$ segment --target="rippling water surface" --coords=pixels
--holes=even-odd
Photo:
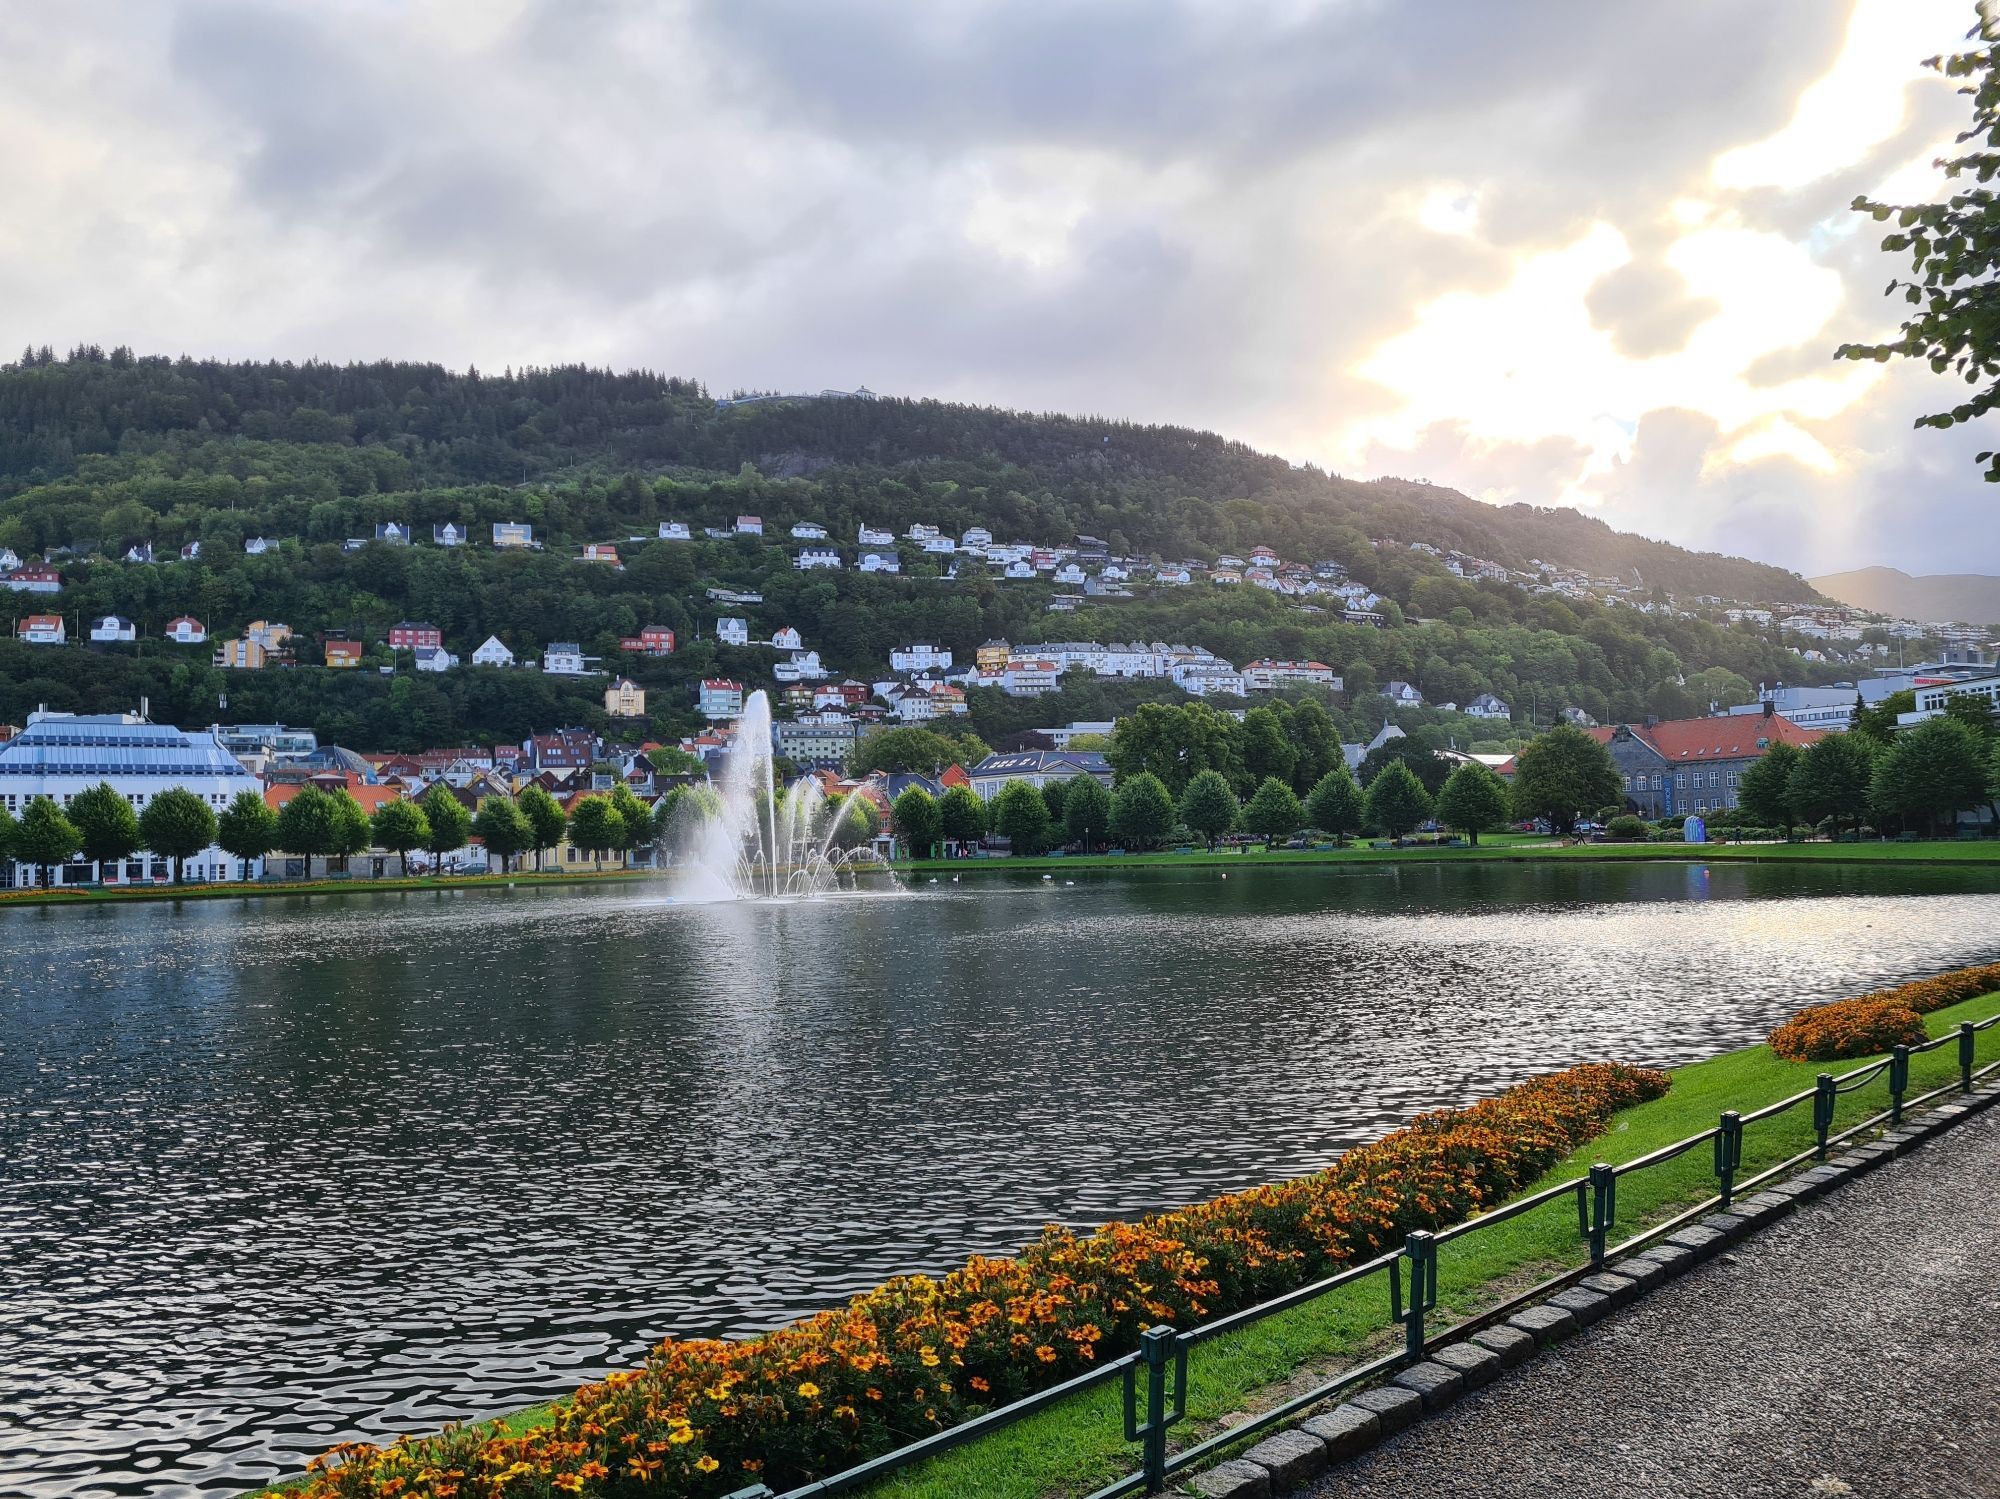
[[[13,910],[0,914],[0,1493],[33,1496],[230,1494],[291,1471],[336,1440],[419,1429],[549,1398],[670,1334],[745,1333],[815,1309],[891,1274],[1019,1245],[1047,1220],[1086,1224],[1309,1170],[1421,1109],[1471,1100],[1533,1073],[1590,1058],[1677,1064],[1755,1039],[1796,1004],[2000,953],[2000,878],[1955,870],[1582,864],[1166,873],[919,886],[904,896],[678,908],[629,887]]]

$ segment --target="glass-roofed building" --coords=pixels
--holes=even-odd
[[[159,793],[178,786],[196,794],[219,815],[240,790],[262,791],[261,783],[218,743],[213,731],[188,731],[152,723],[137,714],[85,715],[40,711],[30,714],[23,732],[0,745],[0,805],[18,819],[32,799],[43,795],[66,807],[78,793],[102,783],[108,783],[140,811]],[[213,846],[186,862],[185,875],[191,882],[236,878],[240,866]],[[171,877],[169,861],[141,853],[120,865],[116,876],[123,882]],[[35,869],[0,859],[0,884],[15,886],[33,883]],[[78,860],[63,868],[58,879],[66,885],[95,880],[95,866]]]

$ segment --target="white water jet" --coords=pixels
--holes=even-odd
[[[816,780],[803,779],[781,792],[777,786],[768,695],[761,689],[748,697],[720,778],[711,793],[684,798],[664,838],[681,899],[690,902],[817,896],[852,887],[856,865],[881,863],[871,849],[840,847],[837,838],[855,793],[831,803]]]

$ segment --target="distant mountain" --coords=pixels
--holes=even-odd
[[[1948,574],[1913,576],[1894,568],[1876,566],[1811,579],[1816,590],[1843,603],[1924,622],[1966,622],[1978,624],[2000,624],[2000,577],[1975,574]]]

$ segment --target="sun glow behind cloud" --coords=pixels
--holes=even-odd
[[[1710,419],[1718,438],[1701,465],[1704,479],[1732,466],[1784,459],[1824,475],[1838,472],[1842,460],[1810,428],[1850,410],[1884,375],[1880,366],[1824,363],[1823,372],[1767,383],[1751,378],[1759,361],[1823,344],[1829,357],[1845,296],[1839,273],[1815,259],[1815,245],[1855,231],[1847,213],[1798,237],[1746,224],[1734,205],[1747,191],[1797,189],[1861,159],[1904,127],[1913,61],[1963,33],[1964,7],[1955,0],[1860,0],[1832,69],[1802,93],[1791,120],[1772,136],[1724,151],[1712,161],[1708,192],[1672,201],[1657,223],[1630,226],[1642,244],[1666,230],[1665,245],[1642,258],[1622,225],[1599,220],[1565,246],[1517,256],[1509,279],[1493,291],[1451,291],[1418,308],[1411,322],[1361,359],[1356,371],[1396,398],[1384,414],[1328,435],[1330,443],[1350,465],[1421,449],[1426,431],[1445,426],[1462,433],[1474,455],[1504,444],[1566,443],[1579,455],[1561,494],[1485,490],[1487,498],[1594,505],[1631,452],[1646,413],[1673,409]],[[1678,301],[1687,325],[1671,349],[1636,353],[1621,348],[1614,321],[1593,317],[1592,292],[1621,270],[1644,278],[1659,312],[1672,316]],[[1417,195],[1417,221],[1435,233],[1478,238],[1477,199],[1448,181]],[[1894,173],[1892,185],[1928,193],[1931,152]],[[1662,292],[1678,278],[1682,298]]]

